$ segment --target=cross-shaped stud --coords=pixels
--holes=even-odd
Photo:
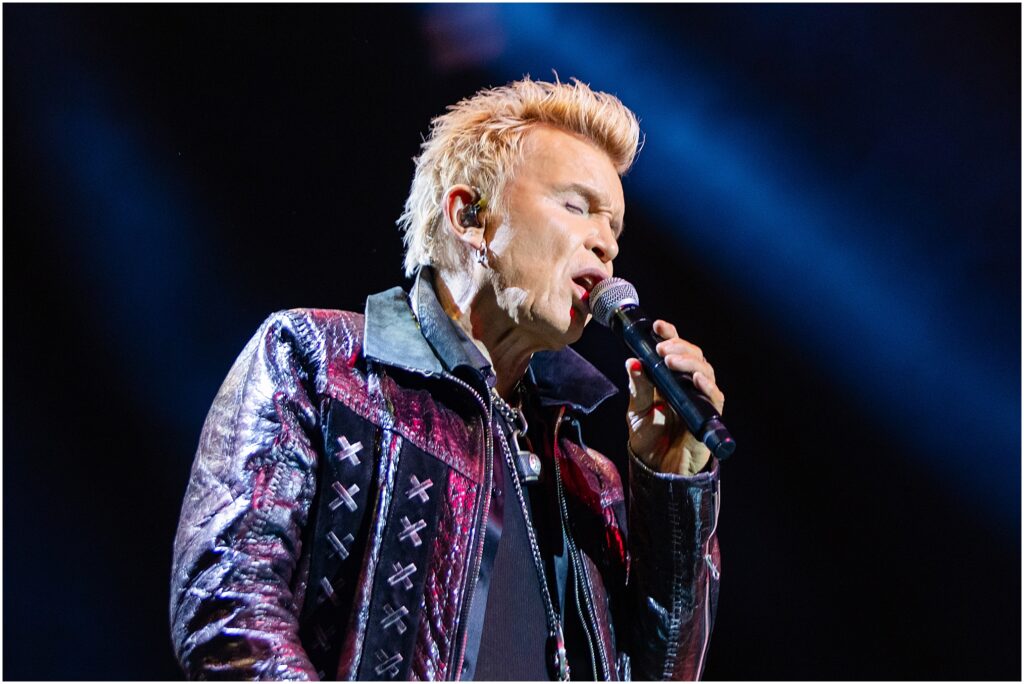
[[[336,629],[333,625],[326,631],[319,625],[314,626],[315,645],[317,646],[322,650],[326,651],[329,647],[329,638],[335,633]]]
[[[327,577],[322,577],[320,580],[320,585],[323,590],[325,595],[336,607],[339,603],[334,587]]]
[[[399,606],[399,608],[393,610],[389,604],[385,604],[384,609],[386,615],[380,622],[385,629],[394,625],[399,634],[403,634],[407,631],[407,627],[402,618],[410,613],[405,606]]]
[[[397,676],[399,669],[399,664],[404,660],[400,652],[390,656],[383,650],[378,650],[376,656],[380,664],[375,667],[376,674],[381,677],[386,671],[391,678]]]
[[[403,516],[400,522],[402,523],[403,529],[399,536],[399,541],[411,540],[415,548],[421,545],[422,541],[418,533],[421,530],[426,527],[426,523],[422,520],[417,521],[415,524],[411,523],[408,517]]]
[[[358,484],[353,484],[347,489],[339,482],[335,481],[332,485],[332,489],[338,494],[339,498],[329,503],[329,507],[333,511],[345,504],[348,509],[353,512],[357,510],[357,504],[352,496],[360,491]]]
[[[410,477],[410,482],[413,486],[406,492],[409,499],[418,496],[423,504],[429,500],[429,496],[425,491],[434,485],[430,479],[421,482],[415,474]]]
[[[417,569],[414,563],[404,567],[400,562],[395,562],[392,568],[396,571],[388,579],[389,585],[394,586],[399,583],[402,583],[403,587],[407,590],[411,589],[413,585],[409,578]]]
[[[344,544],[350,544],[355,540],[351,534],[347,534],[344,539],[339,539],[333,531],[328,531],[327,536],[328,541],[336,553],[340,556],[342,560],[346,559],[349,555],[349,551]]]
[[[351,445],[345,436],[341,436],[338,440],[339,444],[341,450],[338,455],[339,459],[343,461],[347,460],[351,461],[354,465],[359,465],[360,461],[356,454],[364,448],[359,440]]]

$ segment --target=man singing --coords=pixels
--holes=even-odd
[[[288,679],[699,679],[704,667],[718,594],[718,463],[665,404],[634,358],[626,362],[631,397],[627,413],[630,501],[628,520],[621,480],[613,464],[584,443],[580,420],[616,389],[567,345],[579,339],[590,317],[587,295],[597,282],[612,275],[625,206],[621,181],[639,149],[637,117],[616,98],[581,84],[524,80],[476,93],[436,119],[421,151],[403,216],[406,274],[415,278],[410,293],[397,288],[368,297],[364,313],[299,309],[272,314],[244,348],[214,400],[202,432],[175,542],[170,613],[175,652],[189,678]],[[670,322],[657,321],[658,351],[671,369],[692,375],[694,385],[721,411],[725,399],[700,348],[679,338]]]

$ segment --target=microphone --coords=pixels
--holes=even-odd
[[[588,300],[592,314],[596,320],[616,333],[641,362],[648,376],[694,435],[705,444],[716,458],[723,461],[735,451],[735,442],[710,401],[697,390],[688,374],[673,371],[666,366],[664,358],[657,353],[655,345],[663,339],[652,331],[653,322],[639,307],[639,298],[633,285],[624,279],[612,277],[602,280],[591,290]]]

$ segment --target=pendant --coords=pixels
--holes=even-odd
[[[525,439],[521,439],[522,435],[517,430],[514,434],[517,450],[515,456],[516,466],[521,482],[526,483],[537,482],[541,473],[541,460],[537,455],[524,446]]]

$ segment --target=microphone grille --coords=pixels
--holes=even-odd
[[[610,326],[612,317],[616,310],[628,305],[639,306],[639,300],[637,292],[633,285],[624,279],[612,277],[601,281],[591,290],[588,300],[593,317],[601,324],[607,327]]]

